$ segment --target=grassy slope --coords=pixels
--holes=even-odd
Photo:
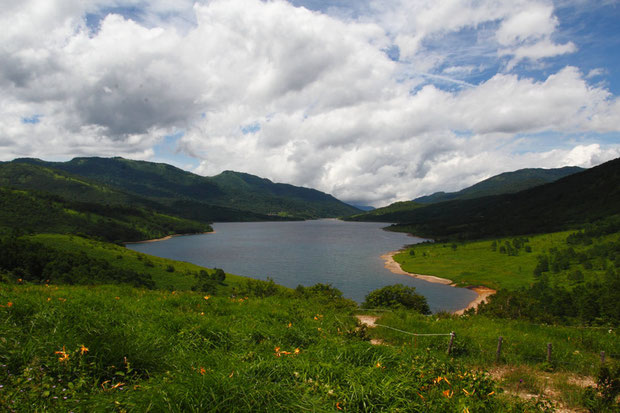
[[[194,273],[206,269],[195,264],[147,255],[113,244],[86,239],[77,236],[53,234],[39,234],[29,237],[34,241],[39,242],[51,248],[71,252],[83,252],[93,258],[106,260],[113,266],[142,273],[148,273],[156,284],[156,288],[172,290],[188,290],[195,282]],[[227,273],[225,285],[221,287],[221,294],[229,294],[233,288],[241,286],[248,278]],[[166,270],[170,265],[174,268],[173,272]]]
[[[373,346],[354,331],[355,323],[348,310],[338,309],[312,299],[301,300],[290,297],[235,299],[214,296],[206,301],[200,293],[149,291],[116,286],[80,287],[0,285],[0,380],[0,404],[19,411],[45,409],[51,411],[323,411],[388,411],[475,412],[523,411],[524,407],[504,396],[488,377],[465,366],[459,350],[451,360],[441,350],[422,350],[409,345]],[[444,337],[437,341],[437,348],[444,348]],[[440,325],[431,320],[424,327]],[[441,324],[442,329],[454,327]]]
[[[566,238],[572,231],[562,232],[530,236],[527,245],[531,246],[532,252],[528,253],[521,249],[518,256],[510,256],[492,250],[491,245],[494,240],[499,247],[507,241],[511,242],[512,238],[506,238],[491,240],[469,242],[456,244],[456,250],[452,249],[452,244],[420,244],[413,247],[416,256],[410,255],[409,249],[394,256],[395,260],[400,264],[404,270],[413,273],[437,276],[450,279],[461,286],[482,285],[497,289],[516,289],[522,287],[529,287],[535,280],[533,271],[537,264],[537,258],[539,254],[548,253],[551,248],[563,248],[567,246],[565,242]],[[584,273],[586,282],[597,278],[603,274],[604,270],[591,269],[586,270],[576,263],[572,263],[571,268],[554,275],[554,282],[560,285],[571,286],[567,275],[579,268]],[[596,241],[594,245],[620,239],[620,233],[603,237]],[[591,246],[572,246],[576,253],[593,247]]]

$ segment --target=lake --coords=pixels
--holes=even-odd
[[[264,280],[269,277],[279,284],[293,288],[300,284],[306,286],[322,283],[328,283],[341,290],[346,297],[361,303],[370,291],[388,285],[399,283],[414,287],[427,298],[429,305],[434,312],[442,310],[451,311],[464,307],[477,296],[473,291],[428,282],[404,275],[395,274],[384,268],[384,260],[379,257],[385,253],[399,249],[408,244],[423,243],[423,239],[383,230],[386,224],[347,222],[332,219],[295,222],[217,223],[213,225],[215,233],[174,237],[164,241],[126,245],[130,249],[148,254],[192,263],[211,268],[221,268],[230,273]]]

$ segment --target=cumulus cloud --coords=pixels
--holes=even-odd
[[[510,72],[521,60],[537,61],[577,49],[572,43],[558,44],[552,40],[559,24],[550,3],[531,0],[505,1],[429,1],[361,2],[350,15],[341,8],[331,14],[322,12],[323,2],[315,1],[306,9],[303,1],[213,0],[203,3],[129,0],[55,1],[31,0],[14,3],[0,12],[0,25],[10,28],[0,32],[0,157],[4,160],[22,156],[62,159],[77,155],[122,156],[152,160],[157,146],[168,135],[180,136],[177,149],[200,162],[194,172],[210,175],[229,169],[244,171],[279,181],[318,188],[344,200],[377,206],[441,190],[455,190],[505,170],[539,166],[554,167],[570,164],[590,166],[618,156],[619,146],[563,140],[560,134],[619,133],[620,101],[603,86],[592,86],[578,67],[568,66],[537,79]],[[460,79],[485,70],[482,65],[457,62],[444,49],[433,49],[430,44],[470,30],[483,32],[473,42],[488,55],[511,60],[505,69],[473,84]],[[528,136],[553,131],[552,148],[537,150]],[[399,48],[398,59],[385,51]],[[98,16],[96,27],[89,23],[89,16]],[[122,13],[138,6],[140,13]]]

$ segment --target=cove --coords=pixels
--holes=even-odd
[[[322,220],[290,222],[217,223],[213,225],[215,233],[175,237],[158,242],[127,244],[127,248],[147,254],[188,262],[211,268],[221,268],[230,273],[266,280],[268,276],[279,284],[293,288],[299,285],[309,286],[318,283],[328,283],[342,291],[345,297],[361,302],[370,291],[385,286],[399,283],[415,287],[418,293],[425,295],[433,312],[463,309],[477,294],[467,289],[431,283],[404,275],[395,274],[385,268],[381,255],[425,240],[404,234],[383,231],[384,223],[367,223],[347,222],[329,219]]]

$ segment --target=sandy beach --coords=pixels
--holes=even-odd
[[[381,256],[381,257],[385,262],[384,267],[394,273],[405,275],[424,280],[429,282],[442,284],[457,287],[451,280],[444,278],[429,275],[425,275],[410,273],[403,270],[399,263],[394,260],[393,256],[402,251],[394,251]],[[470,289],[478,294],[476,298],[472,301],[464,308],[453,312],[455,314],[460,315],[470,308],[476,308],[480,303],[485,302],[488,297],[496,293],[496,290],[487,287],[479,286],[466,287]]]
[[[146,243],[157,242],[166,240],[170,239],[174,237],[185,236],[193,235],[208,234],[213,234],[217,232],[214,229],[213,231],[207,232],[196,233],[176,234],[170,235],[160,238],[147,240],[130,242],[126,242],[123,244],[137,244]]]

